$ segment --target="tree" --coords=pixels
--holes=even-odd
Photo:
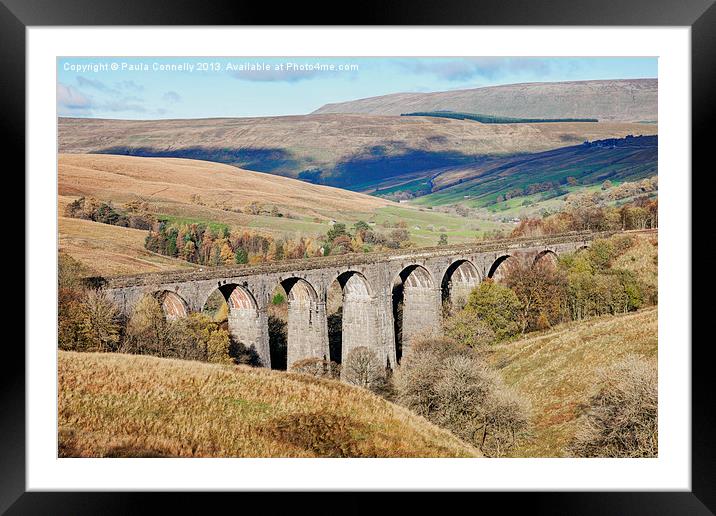
[[[371,231],[371,229],[370,225],[366,222],[362,220],[360,220],[354,224],[354,231],[357,233]]]
[[[350,351],[342,365],[343,373],[343,379],[348,383],[372,390],[376,391],[383,388],[385,379],[385,367],[380,362],[375,352],[364,346],[359,346]]]
[[[224,242],[221,248],[220,255],[221,260],[224,264],[229,265],[235,263],[235,256],[228,242]]]
[[[508,270],[504,279],[504,284],[515,292],[521,304],[520,314],[519,318],[522,332],[545,329],[563,320],[566,311],[567,285],[566,275],[555,266],[547,257],[543,257],[532,266],[528,260],[516,260]]]
[[[82,281],[83,277],[89,275],[90,271],[78,261],[65,253],[59,253],[58,258],[58,348],[66,350],[83,350],[88,346],[81,331],[82,320],[81,311],[81,304],[86,293]]]
[[[444,246],[448,244],[448,239],[447,234],[443,233],[441,233],[439,237],[438,245],[440,246]]]
[[[283,242],[279,242],[274,240],[270,244],[268,251],[268,256],[269,260],[274,261],[281,261],[284,257],[284,246]]]
[[[90,350],[97,351],[114,351],[119,340],[118,308],[103,290],[89,290],[85,296],[80,308],[80,331],[87,343]]]
[[[236,248],[235,257],[235,262],[238,264],[244,264],[248,263],[248,254],[245,248],[241,247]]]
[[[168,350],[173,331],[170,322],[166,320],[162,307],[156,298],[150,295],[144,295],[137,303],[128,320],[126,330],[126,337],[120,349],[123,352],[161,356],[168,356]]]
[[[521,330],[518,321],[522,309],[522,305],[514,291],[505,286],[495,283],[491,280],[487,279],[471,292],[465,310],[472,310],[478,318],[488,324],[494,333],[497,340],[502,340],[515,335]]]
[[[346,229],[346,225],[343,223],[335,223],[328,231],[326,236],[327,241],[332,243],[337,237],[342,236],[346,236],[351,237],[347,233]]]

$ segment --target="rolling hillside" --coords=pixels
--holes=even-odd
[[[85,220],[60,216],[58,220],[58,251],[69,255],[79,261],[94,275],[132,274],[198,268],[198,266],[185,261],[157,254],[145,249],[144,244],[147,232],[141,230],[116,226]]]
[[[361,219],[379,226],[377,230],[387,232],[387,226],[400,221],[405,222],[411,233],[411,239],[418,245],[435,245],[439,237],[437,229],[442,228],[452,243],[468,242],[486,231],[503,228],[504,224],[488,220],[476,221],[457,216],[399,204],[380,198],[337,188],[311,184],[293,179],[248,171],[225,165],[197,160],[104,155],[60,154],[58,161],[59,240],[60,250],[67,253],[101,275],[146,272],[182,268],[191,265],[186,262],[154,254],[144,249],[145,231],[108,225],[96,222],[65,217],[65,206],[80,196],[93,197],[105,202],[110,201],[117,207],[128,201],[147,201],[153,214],[178,222],[193,222],[256,230],[278,238],[304,236],[315,238],[326,233],[333,219],[350,225]],[[253,202],[259,202],[265,209],[259,213],[249,213],[246,207]],[[266,210],[275,205],[282,217],[268,215]]]
[[[58,410],[59,456],[64,457],[480,457],[480,452],[422,418],[365,390],[342,383],[303,375],[239,366],[229,366],[134,355],[60,352],[58,359]]]
[[[520,118],[595,118],[601,121],[657,122],[657,79],[632,79],[628,80],[608,80],[514,84],[443,92],[421,93],[399,93],[325,105],[314,112],[315,114],[344,113],[379,115],[395,115],[424,111],[451,111]]]
[[[413,173],[422,177],[433,175],[436,169],[473,163],[487,156],[501,156],[543,151],[599,139],[657,133],[657,125],[616,122],[598,123],[565,122],[561,123],[484,124],[475,121],[428,117],[415,117],[325,114],[318,115],[229,119],[199,119],[143,121],[60,118],[58,124],[60,153],[112,154],[153,157],[188,158],[223,163],[249,170],[270,173],[358,191],[369,191],[375,185],[393,177]]]
[[[187,206],[194,206],[198,214],[213,206],[244,207],[254,201],[290,208],[293,212],[306,215],[327,217],[343,212],[359,212],[370,213],[380,207],[391,206],[392,202],[362,194],[335,188],[311,184],[287,178],[238,169],[227,165],[196,160],[165,158],[145,158],[105,155],[61,154],[58,159],[58,192],[60,196],[92,196],[102,199],[124,202],[132,200],[146,200],[157,206],[168,209],[172,206],[183,205],[183,216],[190,216]]]
[[[653,359],[657,358],[658,308],[654,307],[630,314],[596,318],[584,321],[564,324],[547,331],[510,343],[495,346],[490,360],[508,384],[513,386],[531,402],[534,428],[532,438],[511,453],[514,457],[559,457],[564,455],[565,448],[574,435],[577,427],[577,419],[581,414],[596,382],[598,370],[612,365],[631,353]]]
[[[460,203],[475,207],[489,207],[496,204],[498,197],[512,191],[516,201],[530,201],[535,202],[565,194],[570,190],[567,178],[574,177],[580,187],[599,185],[607,179],[613,182],[634,181],[655,175],[658,171],[658,147],[656,135],[615,140],[600,141],[514,157],[486,159],[477,164],[451,168],[439,172],[428,182],[423,182],[421,192],[425,194],[414,202],[423,205],[436,205]],[[376,190],[377,196],[415,189],[415,180],[409,178],[405,184],[393,184],[385,188]],[[544,184],[561,185],[562,194],[554,188]]]

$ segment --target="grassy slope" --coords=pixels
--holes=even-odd
[[[80,195],[91,196],[120,205],[128,200],[147,200],[158,213],[180,222],[214,222],[233,227],[255,229],[278,236],[315,236],[326,234],[330,218],[351,224],[359,220],[378,222],[405,220],[409,225],[413,239],[419,245],[436,245],[439,235],[424,228],[429,224],[447,228],[449,242],[456,243],[470,241],[483,232],[500,225],[489,221],[473,221],[455,216],[436,213],[341,189],[309,184],[291,179],[237,169],[226,165],[192,160],[102,155],[60,155],[58,176],[60,248],[101,274],[120,274],[186,267],[184,262],[161,257],[145,250],[143,245],[146,232],[62,217],[66,204]],[[276,217],[231,212],[210,205],[221,202],[243,208],[253,201],[276,205],[281,211],[293,214],[296,218]],[[191,194],[199,194],[208,207],[194,204],[190,200]]]
[[[511,158],[494,159],[480,165],[459,167],[445,171],[432,180],[433,193],[414,201],[422,205],[436,205],[462,203],[476,207],[489,207],[495,205],[497,196],[515,188],[524,188],[530,185],[545,182],[563,183],[571,175],[579,180],[581,187],[600,184],[607,179],[615,182],[639,180],[657,174],[657,147],[655,142],[649,142],[647,147],[586,148],[582,146],[568,147],[540,153]],[[518,197],[512,200],[520,204],[527,199],[538,202],[542,198],[542,194]]]
[[[96,275],[131,274],[193,268],[197,266],[184,261],[163,256],[144,249],[144,243],[147,232],[135,229],[113,226],[85,220],[59,217],[58,221],[59,229],[58,249],[78,260]]]
[[[394,176],[419,170],[428,175],[434,169],[468,163],[483,155],[506,155],[525,152],[537,152],[591,140],[635,134],[656,134],[656,125],[617,122],[520,124],[482,124],[471,121],[421,117],[328,114],[260,118],[139,121],[61,118],[58,123],[59,149],[62,153],[101,153],[192,158],[231,164],[246,169],[294,177],[305,171],[321,169],[320,182],[357,190],[370,190],[372,184]]]
[[[534,434],[529,442],[524,443],[511,455],[525,457],[559,457],[575,432],[577,419],[595,384],[597,371],[616,362],[626,354],[633,353],[653,358],[657,357],[657,308],[651,308],[620,316],[604,317],[561,325],[551,330],[510,343],[496,346],[490,360],[498,368],[507,383],[516,387],[519,392],[530,400],[533,410]]]
[[[421,418],[364,390],[337,382],[284,372],[128,355],[59,352],[59,427],[60,455],[69,456],[296,457],[336,456],[401,457],[441,457],[480,456],[479,452]]]
[[[244,207],[255,200],[281,207],[288,206],[295,212],[308,215],[331,215],[345,211],[368,212],[393,203],[365,195],[334,188],[315,185],[286,178],[238,169],[230,166],[197,160],[166,158],[145,158],[105,155],[61,155],[59,156],[58,189],[60,195],[91,195],[101,198],[110,198],[120,201],[139,199],[165,204],[190,204],[191,194],[199,194],[206,204],[224,202],[234,206]]]

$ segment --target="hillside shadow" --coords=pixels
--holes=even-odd
[[[138,147],[114,146],[95,151],[94,154],[109,154],[144,157],[159,157],[180,158],[200,160],[222,163],[259,172],[290,172],[301,168],[301,163],[293,157],[291,153],[282,148],[213,148],[198,146],[169,149],[158,149],[151,147]]]
[[[93,152],[95,154],[108,154],[143,157],[160,157],[194,159],[226,164],[253,171],[293,176],[306,182],[343,188],[351,190],[358,190],[375,185],[387,179],[406,174],[424,172],[428,174],[435,169],[479,162],[485,156],[468,154],[456,151],[429,151],[406,147],[399,142],[386,142],[386,145],[376,145],[363,150],[359,155],[344,159],[332,167],[311,167],[311,159],[297,159],[291,152],[281,148],[272,147],[260,148],[213,148],[197,146],[169,149],[159,149],[148,146],[139,147],[117,146],[104,148]]]

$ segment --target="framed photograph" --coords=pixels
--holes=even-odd
[[[351,20],[317,19],[300,9],[227,4],[3,1],[1,15],[6,149],[24,158],[26,202],[26,342],[4,379],[2,510],[12,514],[146,511],[146,497],[129,491],[177,492],[173,501],[187,508],[184,492],[353,491],[352,504],[367,508],[373,491],[527,492],[516,498],[532,510],[569,513],[712,514],[716,501],[706,350],[691,343],[692,169],[704,161],[714,75],[715,9],[710,1],[655,5],[645,2],[474,3],[363,5]]]

